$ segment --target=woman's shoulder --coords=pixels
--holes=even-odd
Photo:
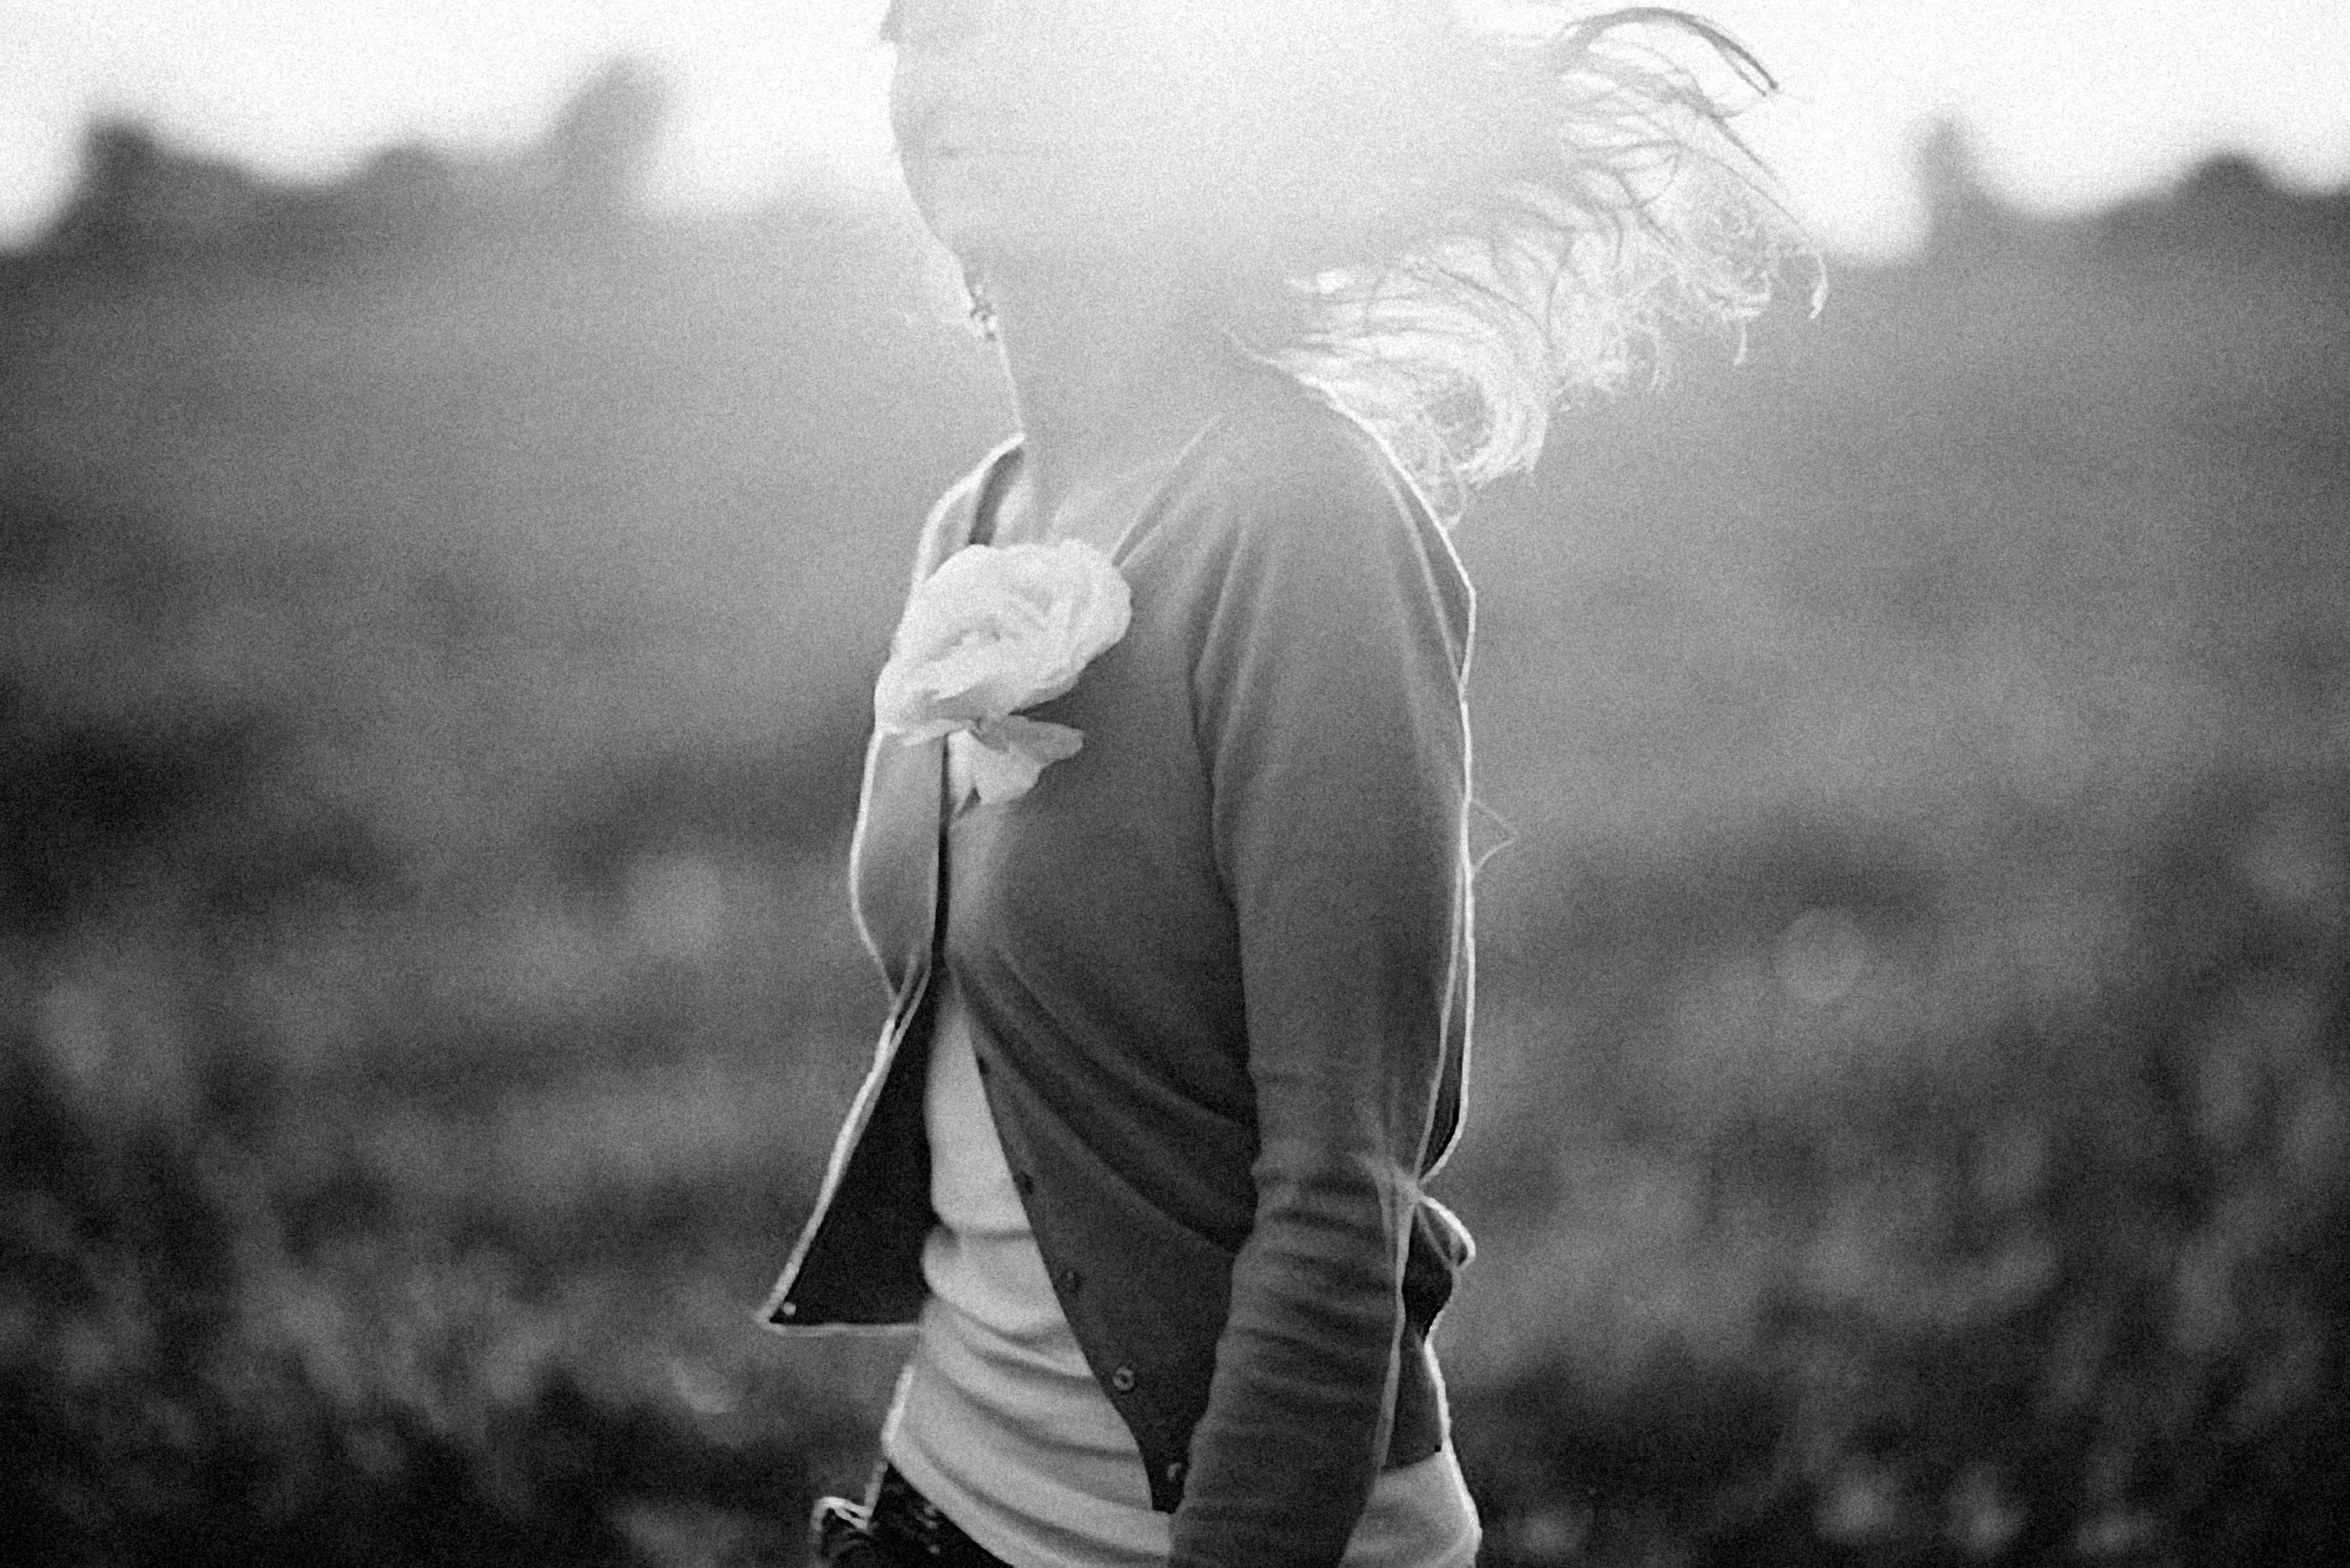
[[[1195,494],[1224,519],[1223,536],[1245,551],[1374,561],[1434,573],[1447,597],[1468,594],[1467,581],[1446,531],[1399,461],[1370,428],[1321,393],[1285,376],[1271,376],[1244,389],[1219,423],[1194,469]]]
[[[1191,474],[1198,493],[1230,509],[1237,524],[1259,528],[1314,526],[1346,532],[1367,526],[1385,531],[1430,520],[1432,515],[1386,447],[1362,424],[1318,392],[1283,374],[1252,375],[1236,392],[1202,447]]]
[[[1175,549],[1197,575],[1197,589],[1220,604],[1223,619],[1320,614],[1336,603],[1430,604],[1458,660],[1465,661],[1474,611],[1474,592],[1446,533],[1383,443],[1361,423],[1313,390],[1283,378],[1283,384],[1250,385],[1231,405],[1196,451],[1170,519],[1181,542]]]

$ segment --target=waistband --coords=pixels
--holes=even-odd
[[[934,1563],[939,1568],[1011,1568],[978,1544],[890,1464],[884,1466],[875,1484],[870,1517],[873,1534],[917,1562]]]

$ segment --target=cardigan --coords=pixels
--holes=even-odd
[[[1062,1314],[1001,1147],[977,1070],[969,1023],[947,976],[931,1040],[925,1100],[936,1214],[922,1263],[932,1293],[883,1430],[883,1456],[924,1495],[992,1555],[1021,1568],[1160,1568],[1170,1555],[1171,1520],[1151,1508],[1147,1477],[1131,1434],[1095,1379]],[[1480,1536],[1455,1455],[1447,1448],[1428,1459],[1379,1473],[1339,1568],[1471,1568]]]
[[[1473,1000],[1466,702],[1474,597],[1449,541],[1376,438],[1296,383],[1270,377],[1251,385],[1139,495],[1111,556],[1133,592],[1129,631],[1032,717],[1078,728],[1085,742],[1017,800],[971,806],[956,830],[951,897],[941,852],[942,744],[875,736],[868,750],[850,873],[860,928],[892,990],[890,1013],[808,1222],[762,1315],[783,1329],[909,1324],[924,1304],[920,1252],[931,1227],[921,1077],[941,962],[966,1000],[988,1105],[1066,1318],[1144,1458],[1154,1507],[1172,1513],[1173,1565],[1335,1565],[1379,1470],[1427,1458],[1444,1443],[1446,1414],[1427,1337],[1471,1248],[1460,1223],[1421,1191],[1458,1136]],[[943,498],[923,531],[917,581],[959,546],[1019,451],[1009,442]]]

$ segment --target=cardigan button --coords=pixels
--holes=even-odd
[[[1180,1486],[1184,1479],[1187,1467],[1184,1461],[1178,1460],[1169,1463],[1165,1468],[1164,1473],[1165,1480],[1169,1485]]]
[[[1120,1393],[1131,1392],[1137,1383],[1136,1374],[1130,1366],[1121,1365],[1112,1372],[1110,1382],[1113,1389]]]
[[[1075,1295],[1083,1286],[1083,1276],[1080,1270],[1073,1267],[1062,1269],[1059,1278],[1065,1292]]]

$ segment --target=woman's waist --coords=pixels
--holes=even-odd
[[[914,1352],[908,1364],[891,1428],[895,1446],[914,1445],[950,1467],[982,1462],[992,1474],[1058,1477],[1063,1484],[1081,1480],[1083,1491],[1148,1511],[1149,1499],[1139,1449],[1125,1422],[1100,1389],[1065,1323],[1058,1338],[1012,1340],[936,1296],[925,1307]]]
[[[1053,1291],[1044,1261],[1032,1235],[976,1237],[935,1226],[923,1250],[923,1274],[932,1296],[922,1321],[924,1337],[938,1337],[992,1362],[1030,1366],[1065,1377],[1088,1377],[1083,1354]]]

